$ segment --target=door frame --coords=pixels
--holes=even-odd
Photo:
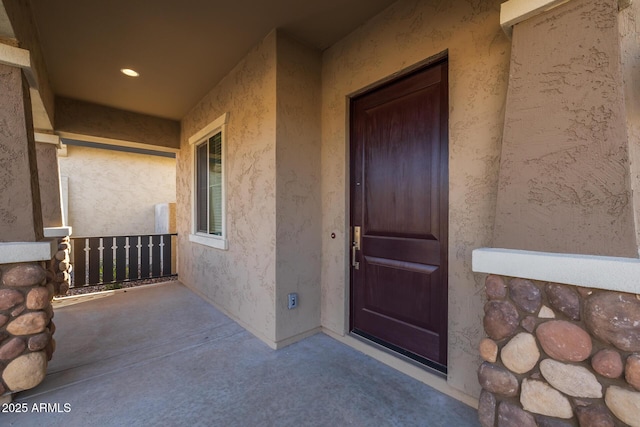
[[[436,363],[426,360],[418,360],[392,345],[381,342],[373,337],[366,337],[352,332],[353,324],[353,312],[352,308],[353,296],[353,271],[351,267],[352,217],[352,211],[353,189],[352,162],[353,152],[351,123],[352,125],[352,105],[353,99],[399,80],[443,61],[449,61],[449,53],[447,49],[443,51],[376,81],[358,90],[347,95],[346,122],[346,168],[345,193],[346,199],[345,226],[348,231],[345,235],[345,268],[346,272],[345,301],[346,318],[345,331],[347,335],[398,358],[438,375],[446,378],[449,353],[449,330],[447,326],[447,365],[443,368]],[[446,204],[448,211],[449,205],[449,114],[450,109],[449,98],[449,81],[447,77],[447,93],[446,106],[447,116],[442,119],[446,122],[441,128],[445,130],[443,137],[447,142],[445,146],[447,162],[445,170],[442,175],[442,184],[447,190],[441,197],[441,202]],[[449,260],[447,256],[443,267],[443,274],[446,279],[447,306],[449,303]],[[447,217],[446,225],[447,245],[447,252],[449,247],[449,218]],[[447,307],[447,323],[449,319],[449,311]]]

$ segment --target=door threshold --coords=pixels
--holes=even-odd
[[[394,345],[387,343],[364,332],[358,330],[354,330],[348,333],[349,336],[388,354],[402,360],[430,373],[447,380],[447,367],[414,354]]]

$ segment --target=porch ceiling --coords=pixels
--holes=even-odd
[[[303,43],[324,50],[396,0],[240,0],[230,1],[208,0],[109,0],[31,1],[50,80],[55,94],[122,109],[172,119],[181,119],[200,98],[227,74],[240,59],[272,29],[280,28]],[[138,78],[126,77],[119,72],[120,68],[133,68],[142,75]]]

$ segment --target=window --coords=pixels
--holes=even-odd
[[[227,117],[226,113],[192,136],[189,141],[193,146],[194,159],[193,228],[189,239],[194,242],[221,249],[227,249],[225,211],[225,128]]]

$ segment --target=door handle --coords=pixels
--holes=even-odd
[[[359,263],[356,259],[356,251],[361,250],[361,230],[360,226],[354,226],[352,233],[352,267],[359,271]]]

